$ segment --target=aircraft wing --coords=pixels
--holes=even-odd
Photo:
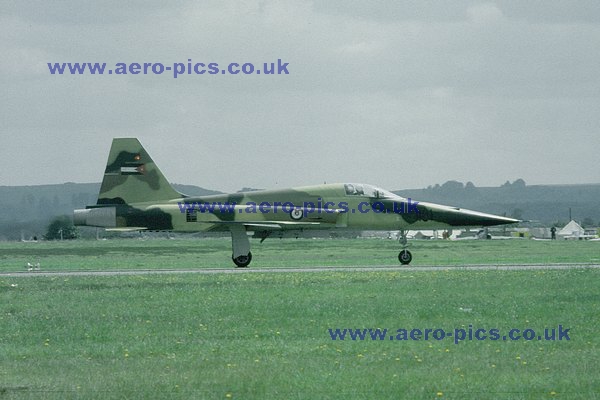
[[[254,228],[258,228],[262,230],[280,230],[291,229],[312,228],[316,227],[320,225],[335,225],[333,224],[328,224],[320,222],[305,222],[283,221],[267,221],[255,222],[233,221],[208,221],[206,222],[200,222],[202,223],[224,225],[241,225],[250,228],[251,231],[253,227]]]
[[[105,228],[105,231],[120,232],[130,232],[148,230],[148,228],[146,227],[119,227],[117,228]]]
[[[289,220],[288,214],[281,214],[281,219],[268,219],[252,218],[236,219],[235,217],[242,213],[237,211],[244,210],[246,206],[236,205],[233,212],[230,209],[226,210],[213,209],[210,213],[218,218],[212,218],[205,220],[198,218],[197,223],[214,225],[225,228],[233,226],[243,226],[250,230],[259,230],[263,231],[280,230],[318,229],[322,228],[326,229],[335,227],[338,222],[338,217],[345,210],[331,209],[326,212],[323,211],[312,213],[301,220]],[[199,216],[204,213],[198,213]]]

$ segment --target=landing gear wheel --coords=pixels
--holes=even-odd
[[[233,261],[237,267],[242,268],[247,267],[250,263],[252,259],[252,255],[250,251],[247,255],[242,255],[235,258],[232,256]]]
[[[398,258],[399,260],[402,265],[408,265],[412,260],[412,255],[410,251],[406,250],[403,250],[399,253]]]

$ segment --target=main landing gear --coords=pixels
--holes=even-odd
[[[406,249],[408,245],[408,243],[405,230],[400,230],[399,239],[400,244],[402,245],[402,249],[398,255],[399,262],[403,265],[408,265],[412,260],[412,255],[410,251]]]
[[[232,242],[232,259],[235,265],[240,268],[247,267],[250,263],[252,259],[252,255],[250,251],[250,245],[248,237],[246,231],[245,227],[241,225],[232,224],[229,228],[231,232]]]
[[[247,255],[241,255],[237,257],[232,256],[232,259],[236,266],[241,268],[246,267],[249,265],[252,259],[252,253],[248,251]]]

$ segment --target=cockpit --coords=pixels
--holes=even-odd
[[[345,193],[349,196],[360,196],[372,198],[398,198],[399,196],[392,193],[386,190],[367,184],[362,184],[348,183],[344,185]]]

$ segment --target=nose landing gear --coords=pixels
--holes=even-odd
[[[406,265],[407,265],[411,262],[412,258],[412,255],[410,251],[406,250],[403,250],[399,252],[398,258],[401,264]]]
[[[402,245],[402,249],[398,255],[398,259],[401,264],[404,265],[408,265],[412,260],[412,255],[410,251],[406,249],[408,245],[408,243],[406,235],[407,234],[405,230],[400,230],[399,239],[400,244]]]

